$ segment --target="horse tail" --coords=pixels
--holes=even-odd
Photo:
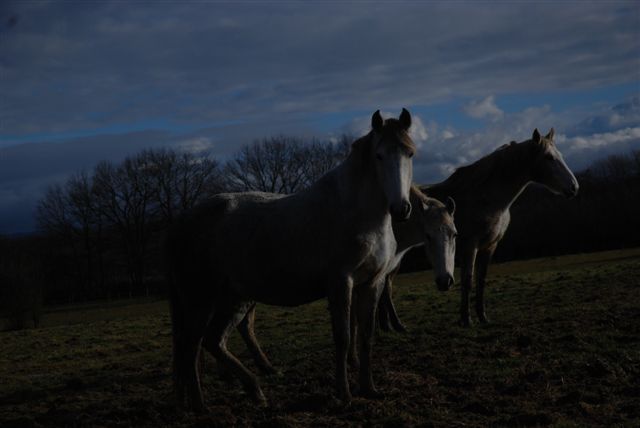
[[[183,371],[183,346],[185,330],[185,306],[179,288],[180,285],[176,273],[176,256],[172,233],[170,232],[165,240],[164,263],[166,271],[166,277],[168,281],[168,294],[170,310],[172,337],[172,375],[176,397],[180,406],[184,400]]]

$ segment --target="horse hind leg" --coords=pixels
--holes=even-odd
[[[204,404],[201,387],[198,367],[201,341],[201,336],[194,335],[190,335],[184,345],[183,355],[185,388],[189,399],[190,406],[195,412],[199,413],[204,411]]]
[[[492,256],[495,250],[495,246],[478,253],[476,260],[476,287],[475,306],[477,315],[480,323],[487,324],[489,321],[486,314],[484,294],[488,269]]]
[[[232,330],[242,321],[251,305],[243,304],[239,305],[217,305],[217,310],[207,327],[206,337],[204,342],[207,350],[212,353],[218,362],[230,370],[232,374],[239,378],[245,390],[253,400],[262,404],[266,404],[266,399],[258,383],[257,379],[227,348],[227,343],[228,337]]]
[[[174,362],[174,373],[176,384],[176,394],[179,405],[183,404],[185,393],[187,395],[189,407],[196,412],[202,412],[204,409],[204,404],[200,382],[200,378],[198,366],[202,339],[206,326],[206,320],[209,314],[204,311],[200,311],[195,308],[191,308],[189,315],[185,317],[185,323],[179,336],[175,341]]]
[[[254,303],[237,327],[243,339],[257,366],[263,374],[276,374],[277,370],[273,366],[261,348],[259,343],[255,335],[255,305]]]
[[[460,308],[460,320],[459,322],[462,327],[470,327],[472,324],[469,311],[469,298],[472,285],[477,251],[474,245],[462,245],[462,250],[460,256],[461,295]]]
[[[205,307],[198,307],[186,309],[183,302],[179,297],[176,289],[172,289],[171,298],[171,307],[173,338],[173,372],[174,390],[177,407],[182,408],[185,404],[185,398],[189,398],[188,403],[195,411],[202,411],[204,407],[200,385],[197,363],[201,340],[209,313]]]

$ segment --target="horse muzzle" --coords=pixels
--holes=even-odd
[[[576,183],[572,183],[569,189],[565,190],[564,193],[565,197],[569,199],[573,198],[573,197],[577,196],[579,188],[579,185]]]
[[[454,283],[454,279],[452,275],[448,274],[444,274],[446,275],[439,275],[436,279],[436,284],[439,291],[446,291],[450,290]]]
[[[399,204],[392,204],[389,209],[389,211],[394,221],[404,221],[408,219],[411,213],[412,207],[409,201],[404,200]]]

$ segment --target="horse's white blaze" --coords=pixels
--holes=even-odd
[[[398,149],[381,155],[383,186],[384,191],[390,206],[396,213],[401,212],[404,204],[409,203],[409,194],[412,181],[412,162],[408,155],[401,149]]]
[[[427,250],[430,260],[432,260],[433,267],[436,278],[450,275],[453,279],[454,271],[454,263],[456,243],[454,235],[455,231],[448,225],[442,225],[429,235],[430,237],[429,242],[427,246]]]
[[[566,164],[562,155],[555,145],[550,145],[545,152],[545,159],[541,162],[546,162],[549,164],[545,168],[547,172],[545,181],[542,183],[553,192],[557,194],[575,194],[579,186],[577,180],[571,170]]]

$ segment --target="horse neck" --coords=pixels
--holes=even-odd
[[[532,175],[528,164],[515,167],[512,162],[523,163],[524,156],[504,156],[499,160],[495,161],[490,170],[482,177],[470,175],[453,182],[448,179],[440,183],[422,188],[422,190],[430,196],[441,199],[450,196],[461,203],[466,199],[475,200],[480,196],[486,205],[499,211],[508,210],[518,197],[532,180]]]
[[[526,164],[519,167],[507,166],[503,164],[506,162],[513,162],[518,160],[505,158],[502,165],[498,162],[493,168],[497,170],[498,174],[491,174],[483,186],[487,192],[482,192],[497,209],[504,210],[508,210],[532,180],[530,165]]]
[[[350,213],[360,219],[366,219],[374,223],[382,222],[388,214],[388,203],[378,179],[375,174],[375,170],[366,164],[360,153],[355,153],[352,151],[348,157],[338,168],[338,189],[342,196],[343,203],[348,204],[350,208]]]
[[[423,215],[422,210],[422,201],[412,193],[411,198],[412,209],[409,219],[403,222],[393,222],[393,230],[397,245],[397,252],[401,252],[407,249],[420,245],[424,243],[424,239],[422,219]]]

